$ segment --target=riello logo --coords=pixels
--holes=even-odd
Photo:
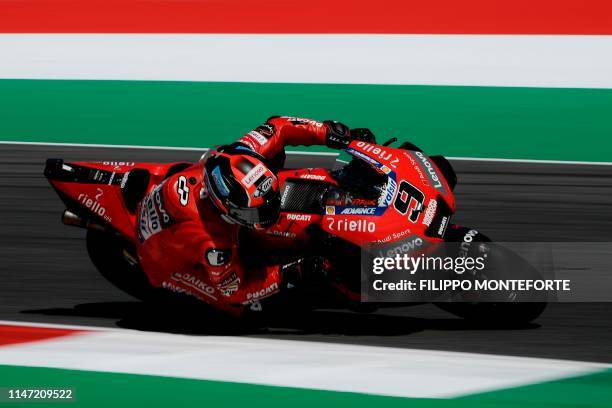
[[[110,222],[110,217],[105,216],[106,210],[97,200],[93,199],[86,194],[82,193],[78,196],[78,200],[86,207],[96,214],[101,217]]]
[[[360,220],[338,219],[332,218],[328,218],[328,229],[332,231],[349,232],[365,232],[374,233],[376,230],[376,225],[373,221]]]
[[[393,154],[384,149],[380,148],[378,145],[374,145],[363,141],[358,141],[357,145],[363,152],[368,153],[382,160],[387,162],[391,167],[396,168],[398,163],[399,163],[399,159]]]

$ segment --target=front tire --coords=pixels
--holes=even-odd
[[[527,303],[448,303],[436,303],[437,307],[447,312],[480,326],[491,327],[519,327],[527,325],[540,316],[546,308],[546,303],[541,302]]]
[[[485,301],[475,302],[444,302],[434,303],[437,307],[450,313],[480,325],[503,327],[509,327],[526,325],[540,316],[546,308],[546,294],[539,292],[534,293],[516,291],[505,293],[506,302],[489,302]],[[497,265],[495,279],[506,279],[535,280],[542,279],[541,273],[520,256],[509,249],[493,244],[490,239],[476,230],[462,227],[453,226],[453,228],[449,228],[446,240],[450,242],[465,242],[465,237],[470,237],[470,242],[477,243],[482,243],[490,249],[488,262]],[[483,250],[482,246],[471,244],[466,256],[479,256],[478,251]]]

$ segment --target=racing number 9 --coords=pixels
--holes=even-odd
[[[404,180],[401,180],[398,191],[394,204],[395,209],[402,214],[406,214],[409,210],[408,218],[411,222],[416,223],[420,214],[423,209],[424,194],[418,189],[408,182]]]

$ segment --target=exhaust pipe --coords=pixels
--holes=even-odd
[[[66,209],[62,215],[62,223],[68,226],[72,226],[101,231],[106,231],[105,227],[88,219],[85,219],[70,211]]]
[[[80,217],[74,213],[66,209],[63,213],[62,216],[62,223],[65,225],[71,226],[84,227],[84,220]]]

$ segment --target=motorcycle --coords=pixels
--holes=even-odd
[[[496,247],[487,236],[477,230],[452,224],[451,218],[457,208],[453,191],[457,183],[457,177],[449,161],[442,156],[429,156],[412,143],[404,143],[396,148],[390,146],[394,139],[382,145],[361,141],[353,141],[343,151],[334,168],[279,169],[281,214],[277,223],[264,231],[243,231],[240,244],[246,258],[253,260],[268,250],[275,262],[315,255],[325,258],[331,267],[331,276],[319,290],[302,299],[311,308],[343,308],[363,312],[370,312],[379,308],[404,306],[423,302],[366,302],[362,290],[363,276],[359,273],[363,250],[378,245],[406,244],[409,250],[419,250],[415,246],[431,247],[441,243],[457,243],[458,256],[485,253],[499,265],[505,265],[502,275],[516,279],[540,279],[540,273],[519,255],[503,247]],[[164,163],[112,162],[65,162],[61,159],[48,159],[43,173],[66,206],[61,219],[64,224],[87,229],[87,249],[92,262],[104,277],[121,290],[137,298],[147,300],[151,291],[146,275],[140,268],[136,254],[138,205],[145,196],[166,179],[199,164],[186,162]],[[454,293],[454,302],[440,301],[432,302],[438,307],[457,316],[479,323],[501,325],[525,324],[537,318],[546,307],[546,295],[526,299],[521,292],[509,291],[501,302],[475,298],[465,299],[464,293]]]

